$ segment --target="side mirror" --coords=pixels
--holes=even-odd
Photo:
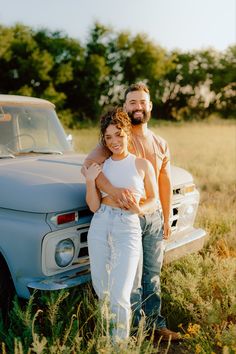
[[[70,135],[67,135],[66,139],[72,147],[73,144],[73,138],[72,134],[68,134]]]

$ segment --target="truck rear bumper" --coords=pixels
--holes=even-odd
[[[203,246],[205,240],[206,234],[205,230],[198,228],[200,229],[193,229],[191,233],[183,238],[172,242],[166,243],[165,247],[165,251],[164,262],[166,264],[178,259],[183,256],[187,254],[199,251]]]

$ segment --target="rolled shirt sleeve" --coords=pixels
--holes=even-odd
[[[111,156],[111,155],[108,149],[104,147],[100,142],[87,156],[84,162],[84,165],[87,167],[91,165],[93,163],[102,164],[105,160]]]

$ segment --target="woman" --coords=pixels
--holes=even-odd
[[[130,296],[141,252],[141,229],[138,215],[144,213],[156,203],[158,193],[155,178],[154,169],[150,162],[129,153],[128,149],[131,125],[128,115],[121,109],[116,109],[101,118],[100,133],[101,143],[109,149],[111,155],[104,163],[102,167],[94,162],[85,172],[87,190],[86,197],[87,204],[94,213],[88,235],[88,243],[91,268],[92,282],[99,299],[104,300],[108,296],[110,307],[110,312],[115,315],[112,333],[114,339],[126,339],[129,335],[131,310],[130,305]],[[101,171],[114,186],[129,189],[133,196],[126,210],[122,209],[106,194],[96,188],[95,179]]]

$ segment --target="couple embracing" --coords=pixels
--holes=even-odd
[[[131,309],[133,310],[133,325],[137,327],[143,315],[146,320],[146,329],[150,331],[155,326],[154,339],[173,340],[179,340],[179,334],[170,330],[166,326],[165,318],[161,314],[160,275],[163,259],[163,239],[168,239],[171,231],[170,226],[171,199],[172,195],[170,172],[169,149],[164,139],[153,134],[148,128],[147,124],[151,115],[152,105],[148,88],[143,82],[129,86],[125,93],[123,109],[114,109],[103,116],[100,121],[100,142],[94,150],[86,158],[83,168],[87,188],[86,199],[88,206],[94,213],[88,235],[88,243],[93,287],[100,300],[104,300],[108,296],[110,311],[114,315],[112,326],[112,337],[114,341],[122,340],[128,338],[130,333]]]

